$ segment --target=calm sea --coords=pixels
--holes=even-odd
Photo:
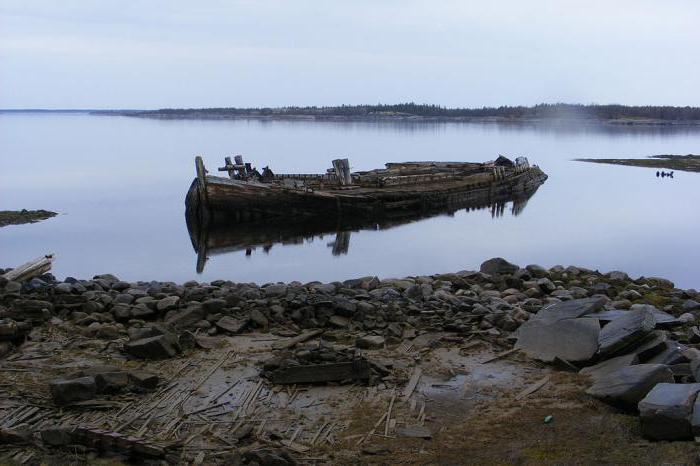
[[[691,129],[541,125],[287,122],[237,121],[166,121],[81,114],[1,114],[0,119],[0,209],[49,209],[61,215],[37,224],[0,228],[0,266],[14,266],[51,251],[57,255],[54,272],[58,277],[89,278],[98,273],[113,273],[126,280],[210,281],[218,278],[249,282],[336,280],[368,275],[395,277],[475,269],[487,258],[501,256],[517,264],[578,265],[603,271],[623,270],[634,276],[662,276],[674,280],[678,286],[700,288],[700,214],[700,174],[676,172],[673,179],[658,179],[650,169],[589,164],[571,161],[579,157],[643,157],[655,154],[700,153],[700,131]],[[201,275],[196,272],[197,254],[192,245],[184,217],[184,196],[194,175],[194,155],[202,154],[210,171],[223,164],[223,157],[240,154],[259,167],[268,165],[276,172],[324,172],[333,158],[348,157],[354,170],[377,168],[390,161],[434,160],[477,161],[493,160],[499,154],[527,156],[550,176],[516,216],[508,204],[499,216],[490,209],[462,211],[381,230],[354,231],[340,252],[333,253],[336,232],[256,249],[222,248],[211,252]]]

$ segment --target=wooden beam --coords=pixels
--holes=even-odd
[[[54,258],[54,254],[49,254],[26,263],[4,274],[3,277],[10,281],[16,281],[20,282],[30,280],[30,279],[41,275],[48,272],[51,268]]]

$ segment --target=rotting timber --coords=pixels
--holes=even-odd
[[[450,216],[459,211],[489,210],[493,218],[503,217],[507,213],[517,217],[526,207],[530,198],[536,193],[539,183],[526,186],[524,191],[516,193],[502,193],[492,196],[477,196],[465,201],[453,203],[448,207],[426,211],[409,211],[400,216],[395,215],[381,218],[323,215],[296,218],[278,217],[242,222],[232,221],[224,215],[217,215],[202,223],[194,211],[185,218],[193,248],[197,254],[197,273],[203,272],[207,258],[212,255],[225,254],[245,250],[247,255],[252,255],[253,251],[260,247],[266,253],[276,244],[299,244],[329,235],[331,240],[328,244],[335,256],[347,254],[352,232],[363,230],[385,230],[410,223],[445,215]]]
[[[351,173],[348,159],[333,159],[333,167],[324,174],[275,174],[267,167],[260,173],[238,155],[233,163],[227,156],[225,166],[218,169],[229,174],[228,178],[209,175],[199,155],[195,160],[197,174],[186,196],[187,216],[195,215],[204,223],[215,217],[237,222],[245,222],[277,217],[302,217],[323,215],[348,216],[355,218],[375,219],[397,217],[432,211],[477,200],[486,201],[497,196],[516,195],[543,183],[548,177],[537,165],[531,166],[525,157],[519,157],[514,161],[502,156],[491,162],[482,163],[460,162],[419,162],[387,163],[386,168]]]

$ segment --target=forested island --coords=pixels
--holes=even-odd
[[[274,119],[345,120],[404,120],[427,121],[463,121],[504,122],[569,120],[589,122],[600,122],[620,124],[654,124],[667,125],[671,124],[694,125],[700,124],[700,107],[601,105],[590,105],[558,103],[554,104],[541,104],[533,106],[510,106],[471,108],[451,108],[429,104],[402,103],[398,104],[357,105],[328,106],[239,108],[230,107],[210,108],[169,108],[154,110],[130,110],[98,111],[92,113],[139,117],[173,119],[236,119],[241,118]]]

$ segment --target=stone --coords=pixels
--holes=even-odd
[[[384,455],[389,453],[392,451],[387,447],[382,445],[374,444],[363,446],[360,453],[367,455]]]
[[[266,298],[282,297],[286,295],[288,287],[284,284],[272,284],[262,288]]]
[[[59,446],[64,446],[70,444],[72,441],[72,429],[68,427],[50,427],[42,430],[40,434],[42,441],[47,445],[56,447]]]
[[[266,316],[260,311],[256,309],[250,310],[249,316],[250,320],[258,326],[258,327],[265,328],[270,324]]]
[[[596,297],[571,300],[557,303],[543,308],[536,314],[535,318],[550,323],[561,320],[579,318],[596,312],[602,308],[605,302],[605,298]]]
[[[171,335],[159,335],[151,337],[145,338],[128,342],[124,346],[125,350],[130,356],[141,359],[155,359],[155,360],[171,358],[177,355],[180,350],[178,342]]]
[[[565,319],[552,321],[548,319],[539,319],[535,317],[522,324],[518,330],[518,337],[515,347],[521,350],[531,357],[546,362],[552,362],[556,358],[571,362],[581,362],[590,360],[597,352],[600,329],[599,323],[596,319],[584,318]]]
[[[663,344],[662,351],[648,360],[648,363],[672,365],[674,364],[689,362],[684,354],[685,347],[674,341],[666,340]]]
[[[556,290],[556,287],[552,281],[548,278],[542,278],[537,280],[537,285],[542,291],[546,293],[550,293]]]
[[[629,349],[639,343],[654,329],[656,322],[653,312],[647,309],[628,310],[625,315],[612,321],[601,329],[599,341],[599,353],[604,356],[614,354]]]
[[[363,349],[380,349],[384,347],[385,339],[383,336],[375,335],[369,335],[357,338],[356,343],[356,347]]]
[[[694,300],[690,299],[689,299],[685,301],[684,300],[682,307],[684,311],[687,311],[700,310],[700,303]]]
[[[681,323],[684,324],[695,323],[696,319],[695,315],[689,312],[687,312],[680,315],[677,320]]]
[[[165,321],[166,324],[177,328],[186,328],[191,326],[197,322],[203,319],[205,315],[201,305],[193,305],[181,311],[177,311],[167,317]]]
[[[668,338],[665,332],[661,331],[655,331],[649,334],[642,344],[633,350],[633,353],[637,355],[641,363],[645,363],[668,348],[666,344]]]
[[[165,312],[176,309],[180,299],[178,296],[169,296],[164,298],[157,301],[156,308],[159,312]]]
[[[128,374],[122,371],[116,371],[112,372],[108,372],[100,373],[95,376],[95,380],[97,388],[97,392],[100,393],[112,394],[120,392],[128,386],[129,381]]]
[[[637,354],[633,353],[624,355],[606,360],[595,365],[584,368],[579,371],[580,374],[589,376],[594,381],[595,381],[609,374],[625,367],[633,365],[639,362]]]
[[[673,372],[666,365],[650,364],[640,364],[620,368],[600,377],[595,382],[586,392],[586,393],[610,404],[634,407],[659,383],[673,383]]]
[[[691,417],[700,387],[700,383],[686,384],[659,383],[638,403],[643,436],[653,440],[680,440],[693,438],[693,431],[691,423]]]
[[[61,379],[50,382],[49,386],[51,395],[54,401],[58,405],[63,405],[75,402],[89,400],[94,398],[97,392],[95,377],[80,377],[73,379]]]
[[[350,319],[347,319],[349,318],[338,315],[334,315],[330,317],[328,322],[331,326],[341,328],[347,328],[350,324]]]
[[[141,389],[148,390],[153,390],[157,387],[160,380],[158,375],[148,372],[139,370],[129,371],[128,375],[129,381],[135,386]]]
[[[216,326],[221,329],[225,331],[233,334],[237,334],[241,332],[248,325],[249,319],[238,319],[228,316],[224,316],[216,322]]]
[[[205,300],[202,304],[202,308],[206,314],[216,314],[221,312],[227,305],[227,301],[224,299],[216,298]]]
[[[519,268],[518,266],[509,262],[502,258],[498,257],[487,260],[480,265],[480,272],[491,275],[506,275],[515,273]]]

